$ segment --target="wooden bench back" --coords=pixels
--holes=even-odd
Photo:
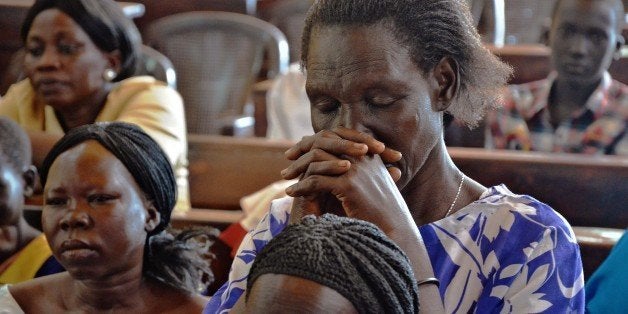
[[[464,173],[487,186],[505,183],[514,193],[529,194],[545,202],[564,215],[572,225],[624,228],[628,225],[628,159],[619,157],[593,157],[565,154],[524,153],[515,151],[495,151],[480,149],[452,147],[448,149],[454,161]],[[238,209],[241,197],[252,193],[280,179],[280,171],[290,164],[283,153],[292,143],[272,141],[259,138],[243,138],[191,135],[189,139],[190,181],[191,200],[193,208]]]
[[[572,225],[620,228],[628,227],[628,158],[615,156],[589,156],[570,154],[525,153],[516,151],[484,150],[485,149],[452,147],[448,149],[454,161],[462,171],[470,177],[487,186],[504,183],[512,192],[530,195],[548,204],[562,214]]]
[[[241,197],[251,194],[272,183],[281,179],[280,172],[291,163],[284,157],[284,153],[292,144],[291,142],[271,141],[260,138],[241,138],[222,136],[200,135],[188,135],[189,182],[192,207],[196,208],[239,209],[239,201]]]

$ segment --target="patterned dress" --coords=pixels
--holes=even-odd
[[[529,196],[512,194],[505,186],[499,185],[488,189],[479,199],[444,219],[419,227],[437,277],[441,281],[440,290],[447,313],[536,313],[540,312],[557,313],[583,313],[585,303],[583,274],[579,248],[572,230],[565,219],[548,206]],[[269,214],[245,238],[234,260],[228,281],[219,289],[206,306],[204,313],[227,313],[244,293],[250,268],[258,252],[288,224],[292,199],[287,197],[273,202]]]
[[[628,122],[628,87],[620,82],[613,80],[607,71],[604,75],[600,84],[588,99],[584,107],[571,113],[571,117],[562,121],[556,128],[550,123],[549,101],[551,90],[557,74],[553,72],[546,79],[519,85],[512,85],[505,89],[503,107],[496,111],[491,111],[487,118],[487,138],[485,144],[487,148],[524,150],[529,151],[564,152],[572,153],[628,155],[628,137],[626,133]]]

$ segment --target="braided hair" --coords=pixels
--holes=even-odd
[[[401,249],[394,243],[374,224],[367,222],[331,214],[325,214],[319,217],[311,215],[306,216],[298,223],[288,226],[264,247],[254,260],[247,283],[247,291],[251,291],[254,282],[263,274],[285,274],[311,280],[333,289],[350,301],[359,313],[417,313],[419,309],[418,290],[414,275],[408,259]]]
[[[303,69],[307,67],[309,42],[314,27],[336,26],[366,26],[383,22],[393,33],[400,44],[408,48],[415,64],[425,73],[429,72],[445,57],[449,57],[456,61],[459,67],[460,89],[446,111],[470,126],[476,126],[488,108],[498,106],[501,91],[512,71],[510,67],[503,63],[484,47],[475,28],[466,1],[458,0],[318,0],[311,8],[306,19],[302,40],[301,60]]]
[[[213,278],[209,265],[209,259],[213,257],[208,250],[217,235],[217,229],[193,229],[182,231],[166,230],[177,198],[176,181],[168,158],[158,144],[138,126],[123,122],[100,122],[95,124],[84,125],[71,130],[53,147],[44,160],[41,171],[42,185],[46,184],[50,168],[55,160],[64,152],[88,140],[95,140],[119,159],[132,176],[146,197],[157,210],[160,216],[160,222],[156,228],[148,233],[144,261],[144,274],[154,279],[178,289],[194,293],[203,291]]]

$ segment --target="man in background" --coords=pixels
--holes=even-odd
[[[621,32],[624,20],[624,8],[621,0],[560,0],[556,4],[549,36],[553,72],[544,80],[509,87],[504,96],[504,107],[488,116],[486,146],[490,148],[594,154],[609,154],[628,155],[628,139],[626,132],[628,113],[628,86],[614,80],[607,71],[613,59],[620,57],[620,50],[624,42]]]

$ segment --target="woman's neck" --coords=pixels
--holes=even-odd
[[[419,226],[439,220],[445,217],[451,206],[452,208],[450,214],[466,206],[470,203],[477,200],[486,189],[485,187],[471,179],[467,178],[463,181],[461,175],[464,175],[456,166],[451,159],[443,142],[436,145],[431,151],[420,171],[402,191],[402,194],[408,206],[417,226]]]
[[[150,293],[151,288],[149,283],[143,278],[142,274],[141,265],[132,269],[108,276],[102,280],[96,279],[72,280],[72,289],[67,289],[63,297],[69,310],[84,309],[90,312],[133,310],[138,310],[146,307],[147,297]]]
[[[572,82],[557,79],[554,83],[552,87],[549,99],[550,118],[552,123],[555,127],[563,121],[569,118],[573,112],[581,108],[585,107],[588,100],[599,84],[599,81],[591,84],[579,84]]]
[[[72,129],[82,125],[94,123],[105,104],[109,93],[112,87],[111,83],[108,83],[96,93],[84,101],[80,103],[61,110],[54,110],[61,125],[66,132]]]

